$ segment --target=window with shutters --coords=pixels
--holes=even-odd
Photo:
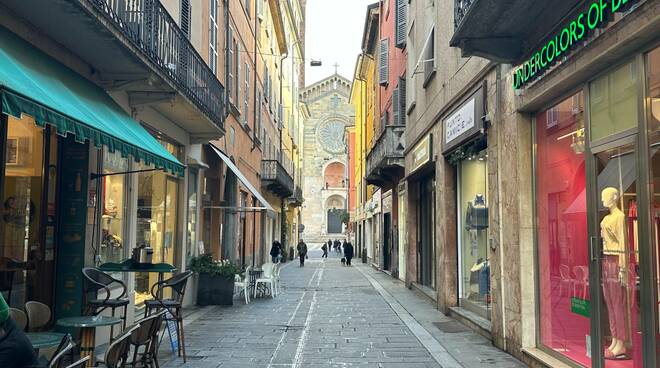
[[[247,126],[248,123],[249,113],[249,106],[250,84],[250,67],[248,63],[246,61],[245,66],[245,83],[244,106],[244,122]]]
[[[400,125],[400,90],[398,85],[394,90],[393,92],[392,99],[393,125]]]
[[[398,103],[399,111],[399,118],[398,125],[406,125],[406,107],[407,97],[406,80],[404,76],[403,78],[399,78],[398,86],[399,94],[399,105]]]
[[[423,87],[425,88],[432,79],[436,72],[435,40],[435,30],[433,26],[425,43],[423,51],[421,55],[421,66],[424,77]]]
[[[190,40],[190,15],[191,11],[190,4],[190,0],[181,0],[180,26],[182,31],[188,40]]]
[[[227,69],[228,73],[228,79],[226,83],[227,94],[230,102],[234,102],[234,57],[235,51],[234,47],[235,43],[233,36],[233,29],[230,27],[228,31],[227,41],[228,45],[228,53],[229,53]]]
[[[209,66],[215,75],[217,71],[217,63],[218,59],[217,42],[218,29],[217,8],[217,0],[210,0],[210,5],[209,32]]]
[[[389,76],[389,38],[385,38],[380,41],[379,67],[379,85],[387,85]]]
[[[241,92],[241,75],[242,77],[241,70],[241,47],[239,43],[236,43],[235,48],[235,64],[236,68],[235,73],[236,77],[235,79],[236,95],[235,97],[236,105],[240,113],[240,108],[241,102],[240,104]]]
[[[406,42],[407,13],[408,5],[408,0],[396,0],[395,26],[395,46],[402,49],[405,48]]]
[[[255,2],[256,14],[259,19],[263,20],[263,4],[264,0],[255,0]]]

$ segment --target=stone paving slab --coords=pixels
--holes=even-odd
[[[434,308],[402,285],[397,285],[389,276],[362,265],[342,267],[336,254],[324,261],[318,258],[320,254],[312,253],[304,268],[288,262],[282,272],[282,293],[275,298],[259,298],[246,305],[237,298],[232,307],[216,307],[210,312],[201,314],[185,327],[188,358],[187,363],[171,354],[167,340],[161,345],[160,360],[162,367],[255,367],[278,368],[317,367],[436,368],[443,367],[429,344],[420,342],[419,335],[433,340],[447,356],[465,367],[525,367],[519,361],[491,346],[487,340],[472,332],[444,334],[431,323],[450,319],[437,311],[428,311]],[[421,318],[420,322],[411,323],[417,315]]]

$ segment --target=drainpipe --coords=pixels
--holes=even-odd
[[[229,47],[231,41],[229,38],[229,27],[230,29],[229,20],[229,0],[224,0],[223,5],[223,12],[225,27],[225,84],[226,84],[229,79],[229,70],[226,66],[229,65]],[[226,120],[229,114],[229,93],[230,87],[225,85],[224,103],[224,119]]]
[[[256,148],[257,130],[257,108],[258,104],[257,97],[257,85],[258,63],[258,47],[257,49],[258,38],[257,34],[258,30],[258,20],[256,8],[256,3],[253,9],[255,9],[254,18],[254,40],[253,53],[254,57],[253,78],[253,137],[252,142],[251,153]]]

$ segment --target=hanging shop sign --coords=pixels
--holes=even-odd
[[[412,151],[412,164],[410,172],[414,172],[420,168],[431,160],[432,150],[432,136],[433,135],[429,134],[419,141]]]
[[[483,133],[485,109],[484,102],[485,98],[485,84],[471,95],[443,121],[443,154],[448,154],[462,144]]]
[[[514,71],[512,85],[514,90],[520,89],[538,77],[569,52],[574,47],[578,45],[597,28],[601,27],[609,21],[615,13],[627,10],[637,0],[594,0],[586,9],[575,16],[560,30],[552,35],[548,41],[527,60]]]

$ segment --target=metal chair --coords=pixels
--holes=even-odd
[[[59,345],[53,354],[51,359],[48,364],[48,368],[60,368],[65,367],[63,360],[64,356],[68,353],[72,351],[75,345],[71,336],[72,335],[66,334],[62,339]]]
[[[29,301],[25,303],[25,309],[27,314],[28,326],[28,331],[32,332],[40,330],[49,324],[51,319],[51,311],[50,307],[43,303],[35,301]]]
[[[145,301],[145,317],[151,314],[151,310],[163,308],[168,311],[172,317],[165,317],[166,320],[172,320],[176,322],[177,328],[177,333],[181,340],[178,349],[178,356],[183,355],[184,363],[186,362],[185,343],[183,324],[183,320],[182,305],[188,280],[193,274],[190,270],[179,274],[169,279],[154,284],[151,289],[151,293],[154,299]],[[159,299],[164,293],[165,289],[171,289],[172,297],[168,299]]]
[[[123,329],[126,329],[127,308],[129,304],[129,300],[125,297],[127,293],[126,285],[120,280],[114,278],[108,274],[94,268],[83,268],[82,272],[85,279],[83,292],[86,299],[86,309],[85,314],[98,315],[106,309],[110,308],[112,312],[112,316],[115,317],[115,312],[117,308],[123,308],[123,313],[122,317],[123,325]],[[117,284],[121,287],[121,294],[115,298],[111,298],[111,294],[110,285]],[[105,298],[101,299],[98,298],[98,290],[105,290]],[[114,326],[111,326],[111,339],[113,339],[114,333]]]
[[[71,364],[66,366],[65,368],[82,368],[87,366],[87,363],[90,359],[91,361],[91,356],[86,356]]]
[[[129,327],[129,329],[122,332],[109,346],[105,353],[102,361],[98,361],[95,366],[99,366],[101,365],[110,368],[117,368],[124,367],[127,363],[130,346],[130,342],[133,332],[140,328],[140,324],[136,323],[135,325]]]
[[[15,308],[9,308],[9,315],[14,321],[17,327],[21,329],[23,331],[25,331],[28,324],[28,318],[26,314],[26,313],[19,309]]]
[[[235,275],[235,279],[234,284],[235,287],[234,292],[238,291],[238,293],[242,292],[244,293],[245,303],[248,304],[249,302],[249,296],[250,292],[249,291],[250,285],[249,274],[251,270],[251,266],[248,266],[245,271],[245,276],[243,279],[239,274]]]
[[[130,346],[133,346],[133,357],[130,363],[132,366],[151,367],[159,367],[157,358],[158,346],[158,337],[165,314],[165,309],[161,311],[137,322],[140,328],[133,330],[129,339]],[[140,353],[140,348],[144,348],[144,352]]]

